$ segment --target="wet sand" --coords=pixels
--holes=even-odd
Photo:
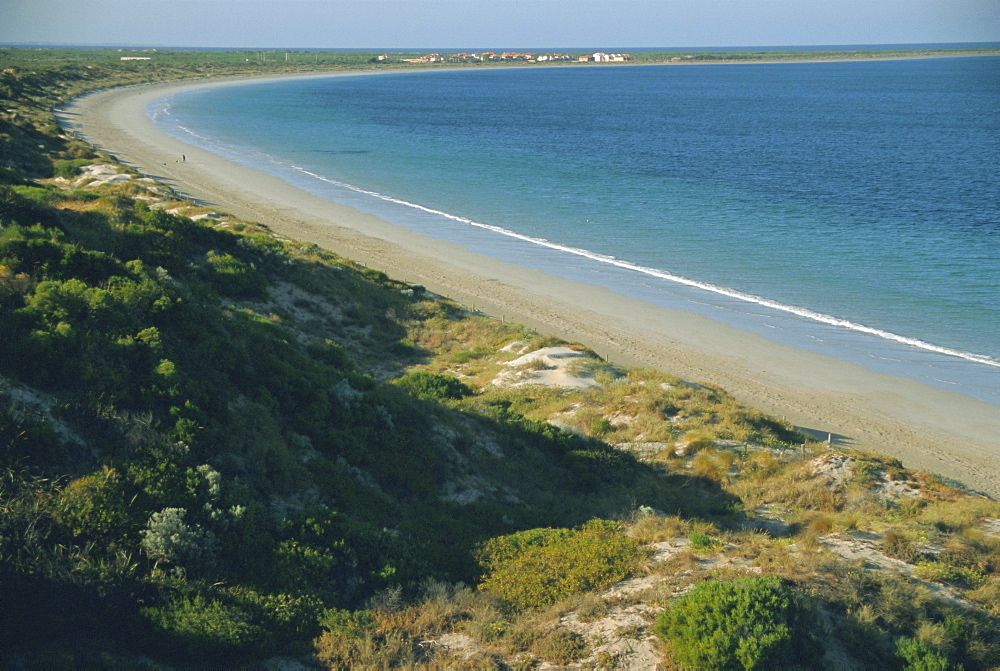
[[[218,80],[120,88],[96,92],[77,100],[59,114],[64,126],[138,171],[172,187],[183,196],[247,220],[264,223],[279,235],[314,243],[337,254],[428,289],[495,317],[523,323],[539,331],[582,343],[617,364],[656,368],[692,381],[719,384],[744,403],[783,418],[819,436],[833,435],[834,444],[898,457],[907,467],[939,474],[1000,499],[1000,407],[908,379],[876,373],[849,362],[783,345],[692,313],[666,309],[595,286],[551,276],[471,252],[461,246],[424,237],[370,215],[307,193],[277,178],[237,164],[166,135],[155,128],[144,111],[149,102],[192,87],[239,84],[242,80]]]

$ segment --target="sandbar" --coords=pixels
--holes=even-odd
[[[784,345],[693,313],[667,309],[596,286],[557,277],[471,252],[462,246],[421,236],[397,225],[302,190],[278,178],[235,163],[160,132],[146,115],[146,106],[153,101],[194,87],[231,85],[263,79],[207,80],[116,88],[93,92],[71,102],[58,115],[64,127],[144,174],[172,187],[178,194],[246,220],[263,223],[278,235],[316,244],[329,251],[400,279],[418,284],[480,312],[585,345],[614,363],[662,370],[688,380],[720,385],[740,400],[839,445],[898,457],[906,467],[941,475],[994,498],[1000,498],[1000,408],[986,402],[903,378],[870,371],[860,365]]]

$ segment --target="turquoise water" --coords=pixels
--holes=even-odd
[[[163,130],[244,163],[281,176],[304,188],[436,237],[513,262],[608,287],[664,306],[690,310],[785,342],[1000,403],[1000,57],[895,61],[751,65],[546,68],[407,73],[280,81],[190,91],[153,104],[149,113]]]

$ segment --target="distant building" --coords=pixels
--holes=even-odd
[[[524,60],[528,61],[534,59],[534,54],[530,53],[509,52],[505,52],[500,55],[500,59],[506,61]]]
[[[144,60],[151,60],[151,57],[124,56],[119,59],[123,61]]]
[[[628,54],[615,53],[611,54],[601,52],[597,52],[588,57],[581,57],[580,61],[590,60],[597,62],[625,62],[631,60],[631,56]]]

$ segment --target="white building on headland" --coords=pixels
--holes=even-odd
[[[589,56],[584,56],[579,59],[582,61],[587,60],[595,62],[625,62],[631,60],[631,56],[628,54],[616,53],[610,54],[601,52],[597,52]]]

